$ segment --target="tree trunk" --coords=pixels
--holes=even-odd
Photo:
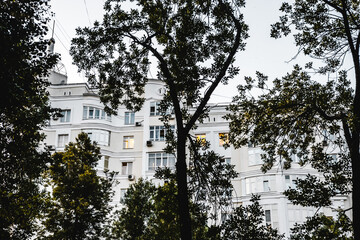
[[[354,237],[355,240],[360,240],[360,204],[358,204],[354,201],[360,193],[360,162],[359,147],[359,142],[358,140],[357,147],[357,154],[356,152],[353,154],[357,156],[352,157],[352,180],[353,184],[352,195],[353,217],[353,221]],[[356,148],[355,146],[354,149]]]
[[[177,150],[177,159],[176,166],[177,174],[178,196],[177,195],[179,209],[180,225],[181,240],[191,240],[192,236],[191,221],[189,209],[189,201],[187,181],[187,175],[186,152],[186,134],[178,133]]]

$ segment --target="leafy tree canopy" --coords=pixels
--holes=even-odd
[[[101,239],[102,230],[111,209],[109,204],[112,196],[112,178],[105,178],[97,176],[95,168],[100,157],[100,148],[91,142],[86,133],[80,133],[75,143],[69,143],[64,152],[57,152],[53,155],[54,163],[50,168],[49,175],[50,186],[52,190],[50,205],[43,221],[44,229],[42,236],[45,239]]]
[[[130,1],[108,0],[105,4],[105,14],[102,23],[96,22],[92,28],[77,29],[78,38],[73,39],[71,51],[74,61],[81,70],[85,70],[90,82],[95,83],[100,89],[101,100],[106,104],[106,109],[115,114],[119,104],[123,104],[129,109],[139,110],[144,100],[142,96],[147,79],[147,73],[151,63],[149,59],[152,57],[156,59],[158,69],[157,78],[163,82],[167,91],[162,102],[164,106],[172,106],[175,114],[177,134],[172,146],[176,153],[177,158],[176,169],[181,235],[183,239],[192,239],[187,178],[186,145],[188,134],[198,120],[205,116],[208,110],[206,106],[215,88],[221,83],[225,84],[237,74],[240,68],[233,66],[235,54],[240,50],[244,50],[245,45],[244,40],[248,37],[247,32],[248,27],[244,23],[240,8],[244,6],[244,0],[230,1],[225,0],[203,1],[181,1],[175,0],[153,1],[139,1],[130,9],[124,6]],[[194,111],[190,112],[190,108],[195,106]],[[204,94],[200,94],[202,90],[206,90]]]
[[[296,0],[292,3],[284,2],[280,10],[284,13],[279,22],[272,25],[272,37],[276,38],[288,35],[295,29],[294,39],[299,51],[315,59],[321,59],[325,64],[316,70],[311,62],[306,64],[304,69],[298,65],[294,66],[293,71],[280,79],[275,79],[271,88],[267,86],[267,77],[259,72],[256,79],[250,77],[246,78],[247,85],[239,86],[239,95],[234,99],[234,103],[229,109],[233,112],[227,116],[232,121],[230,125],[231,130],[230,139],[238,147],[244,145],[249,141],[261,147],[265,152],[262,156],[264,163],[262,170],[267,171],[277,164],[286,169],[290,167],[294,157],[299,158],[301,167],[309,163],[323,175],[321,179],[309,175],[306,179],[297,181],[297,188],[284,192],[294,204],[319,207],[331,205],[331,197],[340,194],[347,195],[351,193],[355,196],[360,189],[358,174],[360,170],[359,139],[360,135],[360,71],[359,58],[360,32],[359,5],[358,1],[340,0]],[[348,71],[339,71],[345,57],[351,57],[355,80],[348,79]],[[329,79],[324,83],[314,80],[317,76],[309,73],[309,69],[321,74],[329,74]],[[353,226],[359,226],[359,207],[355,204],[353,208]],[[247,94],[257,86],[262,92],[258,98],[252,97]],[[326,238],[322,231],[310,231],[316,237]],[[325,227],[330,225],[322,218],[317,222]],[[304,226],[316,228],[321,226],[310,224],[311,218]],[[345,235],[352,231],[348,226],[343,228]],[[359,230],[354,228],[355,239],[360,236]],[[301,231],[301,227],[296,227],[295,231]],[[330,74],[338,72],[335,78]],[[335,157],[329,153],[338,153]]]
[[[46,90],[47,82],[46,77],[57,60],[57,56],[51,55],[46,52],[48,44],[44,37],[47,32],[46,24],[49,20],[49,9],[48,0],[26,0],[22,1],[2,0],[0,4],[0,81],[1,85],[0,100],[0,239],[28,239],[36,229],[35,219],[43,207],[42,196],[37,184],[40,180],[40,174],[51,160],[49,153],[45,150],[41,152],[38,148],[39,144],[43,137],[39,132],[52,112],[49,105]]]

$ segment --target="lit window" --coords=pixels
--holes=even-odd
[[[225,144],[229,144],[229,137],[228,133],[219,133],[219,146],[224,146]]]
[[[269,210],[265,210],[265,220],[266,224],[271,225],[271,211]]]
[[[165,141],[165,138],[167,130],[164,126],[150,126],[150,139],[148,140],[155,141]],[[175,128],[175,126],[170,126],[171,130],[174,130]]]
[[[58,142],[57,146],[60,148],[64,148],[65,146],[68,142],[69,135],[67,134],[59,134],[58,137]]]
[[[130,149],[134,148],[134,136],[124,136],[123,141],[123,148],[126,149]]]
[[[111,115],[109,115],[102,109],[94,107],[84,106],[83,109],[83,118],[84,120],[89,119],[104,119],[110,121],[111,121]]]
[[[60,122],[70,122],[71,110],[62,110],[61,113],[62,117],[60,118]]]
[[[131,162],[122,162],[121,176],[122,175],[128,175],[132,174],[132,169],[133,163]]]
[[[110,132],[105,130],[93,129],[85,129],[87,130],[83,130],[83,132],[87,133],[91,141],[97,142],[97,144],[105,146],[109,146],[110,142]]]
[[[198,142],[202,145],[204,145],[202,146],[206,145],[206,134],[195,134],[196,140]]]
[[[134,125],[135,123],[135,112],[125,112],[125,125]]]
[[[148,170],[155,170],[156,168],[167,167],[173,169],[175,166],[175,158],[173,154],[161,153],[149,153],[148,158]]]

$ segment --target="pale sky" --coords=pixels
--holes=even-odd
[[[269,76],[270,81],[274,78],[283,76],[293,68],[291,67],[297,63],[303,66],[306,61],[303,57],[299,57],[293,61],[289,62],[295,55],[297,51],[292,36],[280,39],[274,39],[270,38],[270,24],[275,23],[281,13],[278,10],[282,1],[278,0],[248,0],[246,7],[242,9],[245,18],[245,22],[249,25],[249,37],[247,41],[246,51],[238,52],[235,65],[241,68],[240,74],[226,86],[219,86],[214,95],[213,102],[230,102],[232,96],[236,95],[236,86],[242,82],[245,76],[255,76],[255,72],[259,71]],[[75,28],[80,27],[89,26],[96,20],[101,20],[104,12],[103,7],[104,0],[51,0],[52,11],[55,13],[55,52],[60,53],[68,75],[68,80],[70,83],[86,81],[81,74],[77,73],[77,67],[72,64],[72,59],[68,52],[70,48],[70,42],[71,38],[75,37]],[[156,69],[152,69],[149,74],[149,77],[156,77]],[[52,23],[48,25],[52,29]]]

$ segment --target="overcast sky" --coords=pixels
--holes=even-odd
[[[296,63],[305,64],[305,59],[301,57],[289,62],[297,51],[293,38],[289,37],[281,39],[270,39],[270,25],[278,20],[279,15],[281,14],[278,10],[281,4],[281,0],[248,0],[246,6],[243,10],[244,18],[250,29],[249,33],[250,37],[247,40],[246,50],[242,52],[238,52],[236,56],[236,64],[241,70],[239,75],[226,86],[219,86],[215,93],[215,97],[212,100],[216,102],[228,102],[236,93],[236,87],[239,83],[243,82],[244,76],[254,76],[257,70],[267,75],[272,79],[276,77],[281,77],[291,70]],[[70,44],[71,38],[75,37],[75,29],[78,27],[90,26],[96,20],[101,20],[104,12],[103,9],[104,0],[51,0],[52,10],[55,14],[55,33],[54,37],[56,41],[55,48],[55,52],[60,53],[68,75],[69,82],[81,82],[85,81],[81,74],[77,73],[77,67],[72,64],[72,59],[68,52],[70,48]],[[149,77],[156,77],[156,69],[152,69],[149,74]],[[48,25],[52,29],[52,23]]]

